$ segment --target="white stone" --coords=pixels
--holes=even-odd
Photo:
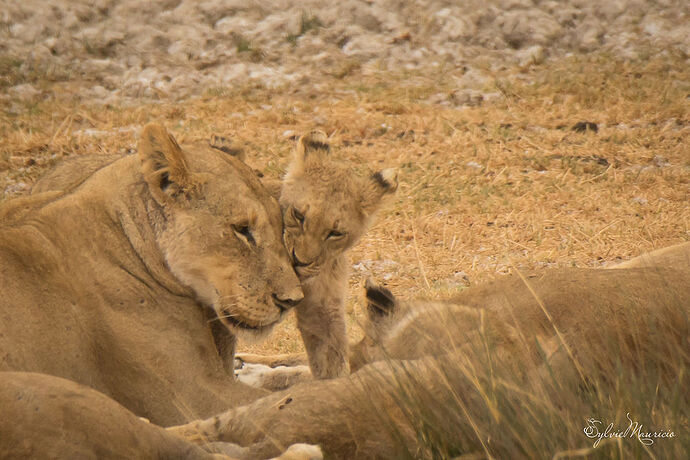
[[[32,84],[26,83],[10,87],[7,92],[12,96],[19,99],[24,100],[28,100],[33,98],[39,95],[41,91],[37,90]]]

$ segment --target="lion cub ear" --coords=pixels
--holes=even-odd
[[[152,123],[145,126],[141,134],[138,149],[138,154],[141,161],[141,167],[142,173],[155,199],[162,203],[169,197],[189,190],[192,186],[191,175],[182,150],[173,136],[162,126],[158,124]]]
[[[315,161],[321,161],[330,150],[330,146],[328,142],[327,135],[322,131],[318,130],[314,130],[300,137],[296,148],[294,157],[291,166],[291,170],[296,172],[303,170],[306,164]]]
[[[397,171],[391,167],[374,173],[370,176],[363,192],[361,203],[365,213],[372,214],[379,205],[384,196],[396,192],[398,185]]]

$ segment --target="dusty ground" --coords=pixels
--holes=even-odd
[[[44,2],[2,2],[0,42],[0,200],[26,193],[39,174],[64,156],[104,152],[133,152],[139,127],[151,120],[163,121],[179,139],[207,139],[212,133],[230,136],[246,149],[251,165],[275,178],[285,169],[297,134],[317,126],[331,135],[335,155],[362,170],[397,166],[401,186],[364,240],[353,250],[348,308],[353,338],[359,334],[361,284],[370,274],[404,296],[447,296],[467,286],[512,269],[569,265],[595,268],[659,247],[690,239],[690,84],[688,7],[686,2],[580,2],[468,1],[467,11],[455,11],[450,2],[430,1],[426,8],[413,9],[412,2],[339,2],[336,8],[320,2],[218,2],[157,2],[153,10],[135,6],[140,2],[57,2],[55,9]],[[297,351],[302,346],[290,322],[276,330],[273,340],[253,350]],[[582,121],[597,123],[597,131],[576,132],[572,127]]]
[[[673,49],[690,54],[690,4],[682,0],[579,0],[557,1],[525,0],[343,0],[336,2],[317,0],[162,0],[143,2],[136,0],[27,0],[20,2],[2,0],[0,12],[0,58],[11,97],[28,100],[47,93],[114,104],[139,103],[142,98],[178,100],[213,89],[221,90],[250,82],[269,88],[320,85],[326,76],[339,78],[397,70],[446,72],[451,69],[464,69],[458,76],[460,89],[480,91],[495,70],[574,52],[606,51],[618,57],[637,58],[653,49]]]

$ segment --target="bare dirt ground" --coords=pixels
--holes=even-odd
[[[105,1],[0,2],[0,200],[24,194],[43,171],[65,156],[107,152],[132,153],[139,128],[148,121],[162,121],[181,140],[207,139],[213,134],[229,136],[246,150],[249,163],[271,178],[283,173],[298,134],[318,126],[330,135],[335,157],[353,162],[359,171],[397,166],[401,183],[397,195],[379,215],[379,220],[353,252],[348,308],[353,338],[359,334],[361,284],[370,274],[402,296],[447,296],[472,284],[515,269],[560,266],[600,267],[652,249],[690,239],[690,5],[681,1],[466,1],[341,1],[169,1]],[[251,350],[296,351],[302,346],[293,323],[278,329],[272,340]],[[597,129],[573,130],[578,122],[595,122]]]

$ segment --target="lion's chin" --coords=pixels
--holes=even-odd
[[[218,314],[218,319],[236,336],[246,341],[253,342],[259,341],[265,339],[270,333],[275,325],[282,319],[283,315],[279,316],[278,320],[262,324],[257,324],[248,322],[226,310],[222,310],[222,313]]]

